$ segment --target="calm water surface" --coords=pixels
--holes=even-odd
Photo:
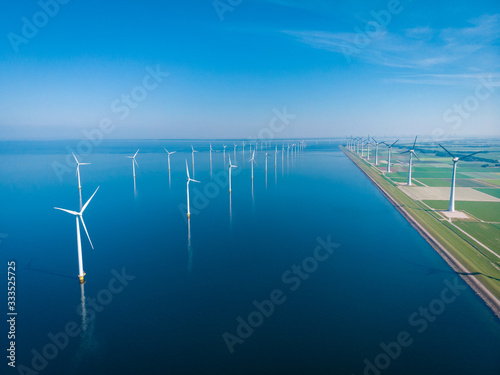
[[[191,185],[192,215],[189,225],[185,218],[186,189],[185,158],[192,172],[190,144],[181,142],[125,141],[104,143],[80,159],[93,165],[81,166],[82,196],[84,203],[99,185],[100,189],[83,215],[95,249],[91,248],[82,230],[83,256],[86,284],[79,285],[75,220],[68,214],[52,209],[56,206],[77,211],[80,205],[74,165],[67,170],[68,146],[76,150],[77,142],[25,143],[0,143],[0,257],[6,274],[8,259],[17,261],[17,311],[16,364],[33,368],[33,364],[43,367],[42,374],[133,374],[160,373],[183,374],[377,374],[500,374],[500,322],[470,288],[444,291],[450,283],[465,284],[334,144],[310,142],[305,150],[281,162],[281,151],[275,169],[273,149],[269,151],[267,182],[264,169],[266,150],[258,151],[252,188],[248,146],[243,157],[240,145],[237,150],[231,200],[227,188],[227,165],[221,152],[213,153],[212,176],[210,170],[208,143],[196,142],[195,178],[203,183]],[[81,333],[61,342],[55,354],[48,334],[58,335],[69,324],[77,325]],[[282,303],[267,308],[266,316],[255,312],[255,302],[268,301],[273,291]],[[319,238],[337,244],[329,258],[326,250],[316,251],[323,261],[313,261]],[[136,184],[134,186],[131,161],[124,156],[134,154],[139,147]],[[240,321],[248,321],[249,315],[255,327],[239,328],[240,337],[228,346],[223,336],[237,338]],[[178,152],[171,156],[172,169],[169,177],[165,147]],[[399,349],[391,344],[400,336],[408,345]],[[122,283],[115,275],[124,273],[130,276]],[[392,359],[383,350],[384,345],[392,349]],[[222,150],[222,142],[212,143],[217,150]],[[420,308],[431,309],[424,318]],[[234,158],[232,145],[226,152]],[[36,353],[52,358],[44,361]],[[435,302],[444,295],[447,302]]]

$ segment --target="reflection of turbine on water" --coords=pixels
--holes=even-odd
[[[80,339],[80,343],[75,355],[74,362],[74,372],[78,372],[81,365],[85,360],[97,350],[97,344],[94,338],[94,329],[95,315],[90,319],[88,318],[86,308],[86,300],[84,287],[84,283],[80,284],[81,294],[81,306],[78,308],[82,310],[79,312],[82,318],[81,330]]]
[[[233,195],[229,194],[229,206],[230,220],[230,224],[232,224],[232,196]]]
[[[191,238],[190,221],[189,217],[187,221],[188,229],[188,271],[190,272],[192,269],[192,257]]]
[[[255,205],[254,190],[254,186],[253,181],[252,179],[251,186],[252,202],[252,207],[255,212]]]

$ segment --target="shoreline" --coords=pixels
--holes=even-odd
[[[500,300],[495,296],[459,261],[455,258],[451,252],[427,231],[425,227],[414,218],[375,180],[353,159],[343,146],[339,146],[344,153],[361,171],[384,196],[419,233],[434,249],[446,262],[474,291],[486,304],[492,311],[496,317],[500,319]]]

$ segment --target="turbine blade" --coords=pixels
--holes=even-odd
[[[79,164],[79,163],[74,153],[72,153],[73,156],[77,164]]]
[[[399,154],[405,154],[410,152],[412,151],[408,150],[406,151]]]
[[[190,179],[189,170],[188,168],[187,159],[185,159],[186,167],[187,174],[188,180]]]
[[[56,207],[54,207],[54,209],[63,211],[71,214],[77,216],[80,214],[74,211],[69,210]]]
[[[455,158],[455,155],[450,152],[440,144],[438,145],[442,148],[450,155],[454,158]]]
[[[134,156],[133,160],[134,162],[137,166],[138,168],[139,166]]]
[[[479,152],[475,152],[459,158],[461,159],[459,160],[462,160],[469,157],[482,152],[484,151],[477,151]]]
[[[202,183],[200,181],[192,179],[190,179],[190,181],[198,183]]]
[[[89,235],[85,224],[82,216],[80,216],[80,220],[81,220],[83,226],[89,240],[90,244],[93,250],[94,248]]]
[[[167,154],[169,154],[168,150],[165,148],[163,149],[165,150]]]
[[[414,149],[416,144],[417,138],[419,136],[416,136],[415,139],[412,149]]]
[[[393,144],[392,142],[391,147],[395,145],[399,140],[400,139],[396,140]]]
[[[80,213],[80,215],[83,214],[83,213],[90,202],[98,190],[99,189],[99,185],[98,187],[91,197],[89,199],[82,208],[82,209]]]
[[[134,159],[136,157],[139,151],[139,148],[134,155]]]
[[[80,165],[91,165],[91,163],[80,163]]]
[[[420,162],[420,159],[416,153],[414,151],[413,154]]]

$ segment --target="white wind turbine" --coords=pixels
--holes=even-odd
[[[231,179],[232,173],[231,175],[232,168],[237,168],[237,166],[233,165],[232,166],[231,160],[229,155],[229,192],[231,195],[231,189],[232,177]]]
[[[190,198],[189,191],[189,184],[192,180],[192,182],[200,183],[201,182],[190,178],[189,171],[188,167],[187,160],[185,160],[186,164],[187,180],[187,218],[190,219],[190,201],[189,196]]]
[[[78,252],[79,270],[79,277],[80,283],[83,283],[85,274],[83,270],[82,249],[81,241],[80,228],[79,220],[80,220],[86,233],[90,243],[92,250],[94,248],[89,235],[85,224],[83,218],[83,213],[94,196],[99,188],[99,186],[94,193],[85,204],[79,212],[64,209],[56,207],[53,208],[59,210],[66,212],[75,216],[76,218],[77,243]]]
[[[135,171],[135,165],[139,166],[136,160],[136,157],[139,151],[139,148],[134,155],[135,156],[127,156],[127,158],[131,158],[132,159],[133,171],[133,178],[135,179],[136,176]]]
[[[390,145],[384,142],[384,144],[386,144],[388,148],[388,156],[387,169],[387,173],[390,173],[391,171],[390,166],[391,168],[391,152],[392,148],[399,140],[399,139],[394,142],[395,143],[390,144]]]
[[[377,142],[372,136],[372,140],[374,141],[376,147],[375,158],[375,165],[378,165],[378,148],[379,144],[383,144],[385,142]]]
[[[169,172],[171,168],[170,159],[170,155],[174,154],[175,152],[176,154],[176,151],[170,152],[165,148],[164,148],[167,154],[168,158],[168,168]]]
[[[267,167],[268,161],[267,163],[268,159],[268,154],[266,151],[265,156],[265,171],[267,175]]]
[[[476,152],[460,157],[458,157],[453,154],[441,145],[439,143],[439,146],[445,150],[451,157],[452,155],[453,167],[452,181],[451,188],[450,199],[448,211],[453,212],[455,211],[455,184],[456,174],[457,164],[459,160],[462,160],[471,156],[479,153],[483,151],[480,151]]]
[[[210,144],[210,164],[212,164],[212,152],[216,152],[215,151],[212,147],[211,142]]]
[[[80,163],[77,159],[74,153],[73,154],[74,158],[77,164],[76,175],[77,173],[78,179],[78,184],[79,190],[81,190],[80,173],[80,165],[89,165],[92,163]]]
[[[225,152],[227,145],[223,145],[223,156],[224,160],[226,157],[226,153]]]
[[[215,153],[215,151],[212,147],[211,142],[210,144],[210,152],[209,150],[210,158],[210,176],[212,179],[212,151],[214,151]]]
[[[199,151],[194,150],[193,146],[191,144],[192,152],[192,158],[193,172],[194,175],[194,166],[195,162],[194,153],[196,153]]]
[[[234,144],[234,159],[236,163],[236,152],[237,144]]]
[[[254,177],[254,163],[257,164],[255,160],[255,151],[254,149],[252,156],[252,157],[249,161],[251,164],[251,178],[253,181]]]
[[[417,139],[417,137],[416,135],[414,143],[411,149],[402,153],[402,154],[407,153],[411,154],[410,155],[409,160],[409,164],[408,179],[407,184],[408,186],[412,185],[412,172],[413,156],[415,156],[420,162],[420,160],[416,153],[415,152],[415,147]]]

